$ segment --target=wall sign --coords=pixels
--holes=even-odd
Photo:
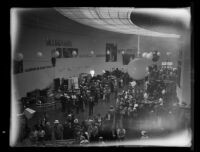
[[[50,68],[52,68],[52,66],[40,66],[42,67],[37,67],[26,69],[25,68],[25,72],[27,72],[39,70]]]
[[[66,46],[71,47],[72,46],[72,42],[70,40],[66,41],[58,40],[52,40],[48,39],[47,41],[46,39],[46,45],[49,46]]]

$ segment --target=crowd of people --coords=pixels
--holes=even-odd
[[[93,113],[93,107],[99,103],[99,101],[107,103],[111,102],[110,101],[110,97],[111,93],[115,93],[115,98],[117,97],[118,89],[123,88],[123,87],[128,81],[129,77],[127,77],[127,73],[124,73],[117,69],[111,72],[107,71],[102,75],[98,75],[91,78],[92,77],[84,77],[79,79],[79,89],[75,90],[76,89],[60,89],[59,92],[61,92],[61,96],[59,100],[61,101],[62,108],[62,112],[64,112],[68,114],[74,112],[76,112],[78,115],[80,111],[84,112],[87,106],[89,109],[89,115],[90,117]]]
[[[116,126],[123,126],[127,130],[129,126],[128,123],[131,119],[135,119],[148,116],[149,111],[150,112],[155,112],[157,115],[159,117],[165,113],[171,111],[173,106],[178,106],[179,102],[176,92],[176,72],[175,70],[167,69],[159,69],[155,66],[149,67],[152,68],[149,72],[151,76],[154,75],[155,72],[159,74],[160,79],[157,79],[157,77],[153,77],[152,79],[146,79],[139,81],[135,82],[135,81],[131,82],[126,90],[123,90],[118,96],[116,102],[116,106],[115,110],[116,116]],[[166,82],[166,77],[171,78],[171,82]]]
[[[135,119],[145,114],[145,111],[157,111],[157,113],[167,108],[163,106],[169,106],[169,103],[178,104],[178,100],[175,89],[176,81],[176,70],[163,69],[153,66],[149,68],[149,75],[152,78],[132,82],[127,73],[124,73],[117,69],[112,72],[105,72],[103,75],[90,78],[82,78],[79,84],[79,88],[78,92],[74,90],[61,90],[62,94],[59,99],[62,105],[61,111],[67,115],[63,124],[57,120],[51,124],[46,117],[39,125],[35,125],[29,134],[29,138],[32,143],[39,144],[45,144],[45,141],[74,139],[76,144],[85,145],[83,144],[98,143],[106,144],[104,141],[115,141],[124,140],[126,133],[129,128],[127,122],[131,119]],[[116,101],[115,105],[111,106],[105,116],[101,116],[101,114],[95,115],[93,113],[93,107],[100,102],[109,102],[111,93],[113,93]],[[79,114],[81,109],[82,113],[88,105],[89,110],[88,119],[81,121],[76,118],[76,114]],[[171,80],[170,84],[165,83],[166,77],[170,78]],[[120,87],[122,91],[118,92]],[[146,131],[142,131],[142,136],[144,133]]]
[[[110,140],[119,138],[120,140],[123,139],[123,133],[125,134],[124,130],[122,131],[119,129],[114,132],[112,127],[113,121],[113,113],[111,117],[112,110],[114,109],[113,106],[103,118],[99,113],[97,116],[93,116],[93,107],[101,102],[110,103],[110,96],[113,92],[115,97],[117,97],[118,91],[121,87],[121,90],[129,81],[128,74],[117,69],[113,71],[107,71],[102,75],[98,75],[94,77],[84,77],[80,79],[79,86],[79,90],[72,89],[70,90],[61,88],[57,91],[62,95],[56,99],[61,102],[61,110],[66,117],[66,122],[62,123],[57,120],[51,125],[47,118],[44,114],[44,119],[38,124],[33,127],[32,131],[29,129],[25,129],[26,133],[25,139],[29,135],[30,140],[34,143],[38,143],[42,144],[46,143],[44,141],[58,140],[65,139],[76,139],[76,141],[81,140],[90,142],[95,142],[105,140]],[[84,112],[87,107],[89,110],[88,119],[80,123],[78,119],[74,117],[81,112]],[[87,135],[86,137],[85,132]]]
[[[79,145],[94,143],[103,143],[103,141],[120,141],[124,139],[126,133],[125,129],[121,128],[119,128],[115,130],[113,129],[111,124],[113,123],[112,118],[109,118],[108,114],[104,116],[104,117],[99,114],[94,116],[88,117],[89,118],[80,122],[79,121],[73,114],[69,114],[66,119],[64,123],[59,122],[59,120],[55,120],[53,124],[52,125],[49,121],[45,121],[39,125],[35,125],[30,133],[29,139],[33,143],[31,144],[42,145],[40,144],[45,145],[45,141],[64,140],[70,139],[74,139],[74,144],[81,144]],[[109,112],[112,111],[111,109]]]

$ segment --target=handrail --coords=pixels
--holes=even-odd
[[[40,107],[38,108],[45,107],[52,106],[56,104],[58,102],[53,102],[49,103],[39,104],[36,104],[36,107]]]

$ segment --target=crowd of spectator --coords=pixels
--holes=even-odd
[[[44,119],[39,125],[35,125],[30,132],[29,137],[30,141],[34,144],[45,144],[45,141],[73,139],[75,140],[77,144],[83,145],[93,143],[98,143],[105,144],[106,141],[120,141],[124,139],[129,126],[127,122],[131,119],[142,116],[145,110],[152,111],[158,111],[174,99],[173,103],[178,103],[175,87],[176,85],[176,70],[160,69],[155,66],[149,68],[149,76],[152,78],[139,81],[131,82],[127,74],[122,72],[117,69],[112,72],[105,72],[103,75],[90,78],[89,80],[86,78],[81,79],[79,86],[80,88],[78,92],[74,90],[64,90],[60,91],[62,95],[59,99],[62,105],[62,112],[66,114],[66,118],[63,124],[56,119],[55,122],[51,124],[48,119]],[[105,116],[97,115],[93,115],[93,106],[101,101],[108,103],[110,99],[111,92],[115,95],[116,105],[110,107],[109,111],[107,112]],[[80,122],[76,117],[76,116],[81,110],[83,113],[87,105],[89,109],[89,115],[87,119]],[[170,78],[171,81],[169,85],[165,82],[166,78]],[[129,86],[120,92],[119,93],[119,88],[124,88],[124,86]],[[145,134],[144,130],[142,134]]]
[[[99,103],[99,101],[104,102],[109,104],[110,100],[111,93],[114,93],[116,99],[118,91],[118,90],[124,86],[128,83],[128,79],[127,73],[124,73],[117,69],[113,71],[112,72],[106,71],[103,75],[99,75],[92,77],[84,77],[80,79],[79,80],[79,89],[75,90],[76,89],[70,89],[72,90],[67,89],[59,90],[60,93],[61,91],[61,96],[59,100],[61,101],[62,108],[62,112],[66,112],[68,114],[72,112],[73,111],[79,114],[80,111],[84,112],[87,106],[89,109],[89,115],[90,117],[93,113],[93,107]]]
[[[73,114],[69,114],[66,119],[64,123],[61,123],[58,119],[57,121],[56,119],[52,125],[48,120],[46,120],[39,125],[35,125],[30,133],[29,138],[32,143],[32,144],[41,145],[45,145],[45,142],[48,141],[61,140],[74,139],[74,143],[82,145],[86,144],[97,143],[105,144],[105,142],[110,141],[120,141],[124,139],[126,133],[125,129],[121,128],[114,129],[112,126],[113,120],[111,117],[110,119],[107,113],[104,117],[99,114],[98,115],[87,117],[89,118],[80,122],[79,121]],[[111,109],[109,112],[112,111]]]

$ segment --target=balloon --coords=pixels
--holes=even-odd
[[[160,52],[158,52],[157,55],[160,56]]]
[[[170,54],[171,56],[171,52],[167,52],[168,57]]]
[[[126,52],[122,51],[122,55],[123,54]]]
[[[110,53],[109,49],[107,52],[108,56]]]
[[[93,49],[91,52],[92,56],[94,53]]]
[[[55,55],[54,53],[55,57],[57,57],[61,54],[57,51],[55,51]]]
[[[162,90],[162,94],[165,94],[165,90]]]
[[[146,59],[142,58],[137,58],[135,59],[130,62],[129,63],[127,67],[128,68],[128,72],[129,76],[136,80],[140,80],[145,78],[146,75],[147,77],[148,72],[147,74],[148,70],[147,72],[146,68],[148,65],[148,61],[147,63]]]
[[[143,58],[146,58],[148,53],[144,52],[142,55]]]
[[[147,93],[144,93],[144,98],[147,99],[148,97]]]
[[[23,59],[23,54],[22,53],[18,53],[16,59],[18,61],[24,60]]]
[[[42,52],[37,52],[37,56],[41,57],[42,56]]]
[[[132,84],[131,85],[134,87],[136,84],[136,82],[134,81],[130,83]]]
[[[76,50],[75,52],[74,50],[72,53],[73,56],[76,56],[77,54]]]
[[[91,70],[90,73],[92,77],[94,76],[95,72],[94,70]]]
[[[147,54],[146,57],[146,58],[151,60],[153,57],[153,56],[152,52],[151,52]]]

